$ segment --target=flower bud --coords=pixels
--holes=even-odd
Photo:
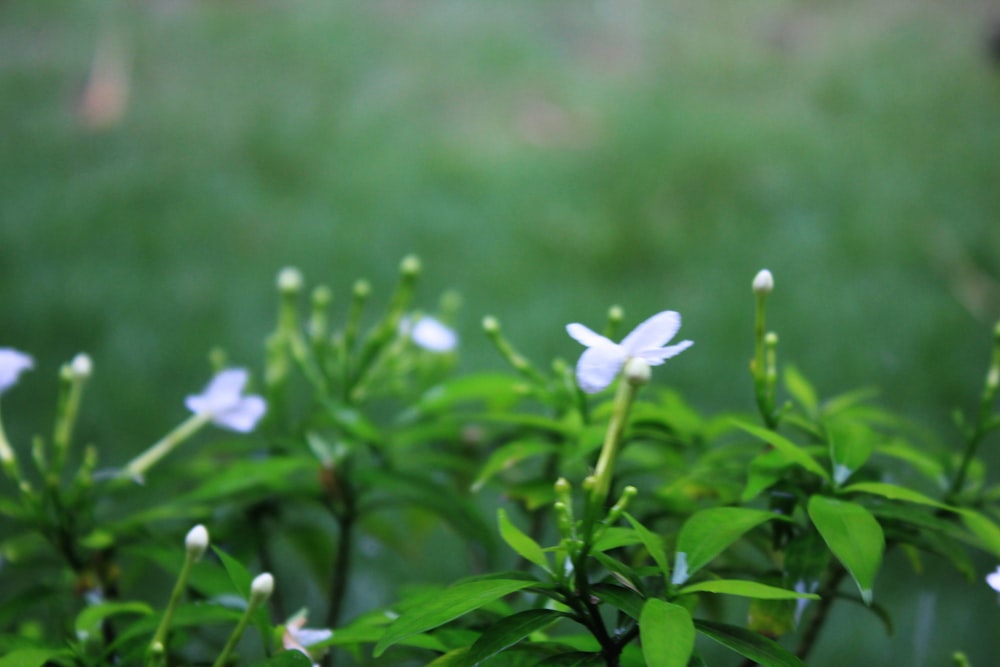
[[[189,531],[185,540],[185,547],[190,558],[197,560],[201,558],[208,546],[209,542],[209,535],[205,526],[198,524]]]
[[[304,280],[302,273],[296,267],[286,267],[279,272],[277,279],[277,286],[279,291],[283,293],[293,294],[298,292],[303,288]]]
[[[70,364],[70,369],[74,378],[80,380],[85,380],[89,378],[92,373],[93,367],[91,358],[86,353],[80,353],[73,358]]]
[[[401,261],[399,269],[402,276],[408,278],[413,278],[419,275],[422,268],[420,260],[416,255],[408,255]]]
[[[274,586],[274,577],[269,573],[265,572],[254,578],[251,584],[251,598],[255,600],[259,604],[267,600],[272,594]]]
[[[610,323],[614,324],[618,324],[623,320],[624,314],[622,307],[618,305],[614,305],[609,308],[608,315],[608,319]]]
[[[367,280],[359,279],[353,284],[353,295],[355,299],[360,300],[367,299],[371,291],[371,285]]]
[[[761,269],[756,275],[753,281],[753,291],[759,295],[767,295],[773,290],[774,284],[773,276],[770,271],[766,269]]]
[[[625,378],[632,386],[640,386],[648,383],[651,377],[651,369],[648,362],[644,359],[640,357],[632,357],[625,363],[624,372]]]
[[[499,321],[493,316],[485,316],[482,321],[482,326],[485,332],[491,335],[499,333],[501,327]]]

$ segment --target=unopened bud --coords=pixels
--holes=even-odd
[[[329,305],[332,300],[332,292],[329,287],[323,285],[319,285],[312,291],[312,303],[315,308],[324,308]]]
[[[354,299],[364,300],[370,295],[371,289],[371,285],[367,280],[359,279],[354,283],[353,290]]]
[[[267,600],[272,594],[274,586],[274,577],[269,573],[265,572],[254,578],[251,585],[251,598],[256,600],[258,604]]]
[[[770,271],[766,269],[761,269],[756,275],[753,281],[753,291],[759,295],[765,295],[773,291],[774,283],[773,277]]]
[[[632,386],[640,386],[649,382],[651,375],[651,370],[648,362],[640,357],[632,357],[626,363],[624,369],[625,378]]]
[[[302,273],[296,267],[286,267],[279,272],[277,279],[277,286],[279,291],[283,293],[293,294],[299,292],[302,288],[304,281]]]
[[[614,305],[609,308],[608,314],[608,318],[609,322],[613,324],[617,324],[621,322],[623,318],[624,314],[622,307],[618,305]]]
[[[407,255],[401,262],[399,268],[401,275],[408,278],[412,278],[418,276],[420,273],[422,268],[420,260],[416,255]]]
[[[194,560],[199,560],[209,545],[209,535],[207,530],[204,525],[198,524],[189,531],[185,540],[185,545],[188,555]]]
[[[501,327],[499,321],[493,316],[485,316],[482,321],[482,326],[485,332],[491,335],[499,333]]]
[[[82,380],[88,379],[92,373],[93,365],[90,357],[84,353],[80,353],[73,358],[70,364],[70,370],[75,379]]]

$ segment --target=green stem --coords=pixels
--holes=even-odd
[[[589,545],[597,518],[601,513],[609,495],[616,461],[621,448],[622,438],[634,398],[640,385],[623,376],[619,381],[614,404],[614,408],[599,458],[593,476],[594,480],[585,517],[585,527],[584,536],[585,542]]]
[[[120,476],[126,478],[141,479],[147,470],[172,451],[183,442],[189,438],[211,420],[211,414],[194,414],[148,449],[130,462],[122,470]]]
[[[229,656],[242,636],[254,613],[263,601],[261,598],[251,593],[248,606],[236,627],[229,637],[222,651],[219,656],[213,664],[213,667],[223,667],[228,660]]]
[[[165,664],[165,654],[166,638],[173,615],[183,593],[193,565],[199,556],[188,549],[185,560],[170,597],[169,601],[157,630],[150,644],[146,663],[148,667],[158,667]]]

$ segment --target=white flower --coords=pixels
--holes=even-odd
[[[79,353],[74,357],[70,363],[70,370],[74,377],[80,380],[84,380],[90,377],[93,371],[93,364],[91,358],[86,353]]]
[[[999,593],[1000,593],[1000,566],[998,566],[996,571],[986,576],[986,581],[989,586]]]
[[[427,316],[421,316],[415,323],[406,318],[401,324],[402,331],[408,334],[413,342],[420,347],[433,352],[445,353],[454,350],[458,342],[457,334],[452,329],[433,317]]]
[[[33,368],[34,364],[33,360],[31,356],[17,350],[10,348],[0,348],[0,393],[4,392],[15,384],[23,371]]]
[[[228,369],[220,372],[212,379],[202,394],[187,396],[185,403],[189,410],[197,414],[209,416],[212,422],[220,427],[239,432],[251,432],[258,421],[266,411],[266,402],[262,397],[255,395],[243,396],[242,392],[248,380],[248,372],[243,369]]]
[[[607,387],[619,373],[627,360],[631,358],[641,358],[651,366],[660,365],[668,358],[675,356],[692,345],[692,341],[684,341],[671,346],[664,346],[680,330],[681,316],[675,311],[664,311],[651,317],[639,325],[618,344],[578,323],[568,324],[566,330],[570,336],[587,347],[578,362],[576,372],[578,384],[586,393],[596,393]]]
[[[310,653],[309,648],[318,643],[326,641],[334,635],[330,629],[316,629],[303,627],[306,621],[305,613],[300,613],[287,622],[282,638],[283,649],[299,651],[311,659],[322,656]],[[314,661],[314,665],[319,664]]]

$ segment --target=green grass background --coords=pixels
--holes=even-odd
[[[598,327],[612,303],[625,307],[627,327],[662,308],[679,310],[694,348],[656,373],[655,382],[676,385],[699,409],[750,409],[751,279],[765,265],[776,274],[770,321],[781,337],[781,358],[794,361],[826,395],[864,385],[880,386],[885,404],[949,437],[948,412],[976,404],[1000,302],[1000,69],[986,48],[994,12],[985,0],[842,1],[634,0],[485,2],[152,0],[129,2],[4,0],[0,7],[0,343],[33,352],[39,368],[3,400],[7,429],[18,442],[49,427],[57,366],[84,349],[97,366],[82,418],[83,436],[100,444],[105,464],[121,463],[183,418],[182,398],[207,381],[206,352],[223,344],[235,362],[259,368],[260,342],[272,326],[274,275],[283,265],[299,265],[309,281],[329,283],[342,313],[354,278],[370,278],[377,301],[390,291],[399,258],[413,251],[425,261],[419,303],[430,310],[441,292],[456,287],[465,299],[459,323],[465,370],[502,366],[478,330],[482,315],[498,315],[513,342],[541,364],[556,355],[573,360],[580,349],[562,330],[572,320]],[[925,594],[903,590],[889,572],[883,575],[889,605],[898,592],[898,634],[888,639],[868,616],[845,606],[820,644],[814,664],[942,665],[953,648],[965,648],[985,666],[994,654],[1000,611],[985,584],[929,579]],[[120,123],[97,133],[81,127],[76,109],[97,44],[110,33],[122,39],[130,68],[129,106]]]

